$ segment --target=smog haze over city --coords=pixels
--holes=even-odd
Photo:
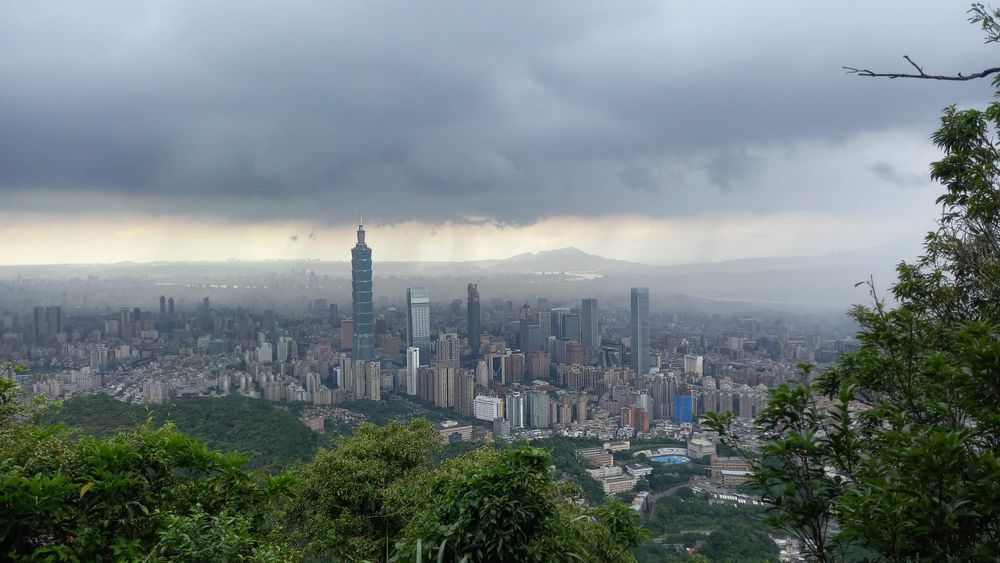
[[[546,493],[567,503],[565,529],[600,520],[620,502],[650,534],[576,545],[594,561],[686,561],[702,552],[726,560],[814,560],[818,543],[797,531],[769,529],[759,521],[768,500],[750,488],[765,439],[755,421],[773,405],[775,390],[798,385],[817,401],[813,380],[865,348],[865,304],[881,316],[966,277],[949,275],[947,257],[922,264],[946,272],[930,282],[896,265],[920,257],[928,231],[947,228],[942,186],[996,185],[931,175],[932,163],[969,154],[944,143],[950,107],[981,108],[992,99],[993,53],[982,43],[1000,42],[1000,30],[987,8],[942,2],[619,2],[317,1],[251,2],[0,2],[0,402],[16,395],[60,403],[43,420],[68,423],[65,445],[123,430],[144,441],[141,419],[245,455],[248,484],[281,473],[294,485],[273,494],[290,512],[247,509],[246,528],[266,530],[243,545],[307,560],[389,560],[405,560],[423,545],[460,550],[454,537],[433,545],[421,524],[445,516],[427,499],[401,502],[398,489],[353,507],[308,505],[329,491],[322,475],[419,459],[392,479],[451,483],[447,463],[508,467],[495,460],[543,450]],[[0,557],[60,544],[80,561],[114,557],[73,523],[0,538]],[[169,549],[173,531],[161,527],[140,538],[108,524],[106,534],[138,550],[122,558],[188,559]],[[223,499],[209,513],[151,506],[161,520],[226,516]],[[111,489],[89,477],[67,488],[80,505]],[[849,405],[853,414],[872,405],[831,394],[812,413]],[[336,535],[368,526],[369,511],[392,521],[369,537]],[[962,288],[947,294],[989,304],[994,294]],[[372,443],[392,444],[385,460],[358,454]],[[953,255],[977,257],[1000,229],[982,228],[988,243]],[[0,424],[41,419],[0,409]],[[28,468],[0,446],[0,467]],[[390,510],[392,501],[407,505],[408,521]],[[579,486],[579,493],[553,492],[565,481]],[[990,272],[983,257],[968,278]],[[346,480],[329,488],[366,489]],[[898,81],[881,72],[911,73]]]

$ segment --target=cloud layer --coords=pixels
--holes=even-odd
[[[352,222],[360,208],[377,221],[527,225],[552,217],[644,216],[654,220],[719,214],[822,213],[840,216],[847,223],[877,207],[886,215],[908,219],[894,210],[904,190],[927,185],[927,164],[935,155],[927,140],[940,108],[951,102],[982,105],[992,95],[988,83],[950,84],[875,80],[844,76],[841,64],[896,70],[907,53],[931,72],[970,71],[989,64],[991,54],[958,5],[848,2],[807,5],[793,1],[721,5],[689,2],[390,2],[362,2],[115,2],[81,5],[52,2],[8,2],[0,6],[0,190],[6,213],[81,215],[123,213],[218,218],[239,223],[292,222],[329,227]],[[929,204],[918,217],[926,222],[934,210]],[[905,11],[907,26],[895,25]]]

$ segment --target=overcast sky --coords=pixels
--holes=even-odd
[[[916,244],[937,213],[927,169],[936,152],[928,140],[944,105],[984,106],[993,94],[988,82],[952,83],[858,78],[843,74],[842,65],[906,71],[905,53],[934,73],[970,72],[995,64],[996,47],[985,45],[960,2],[467,2],[252,2],[236,2],[0,2],[0,264],[172,259],[301,258],[347,259],[359,209],[363,207],[376,259],[464,259],[505,257],[519,252],[573,246],[609,257],[659,263],[824,253],[876,245]]]

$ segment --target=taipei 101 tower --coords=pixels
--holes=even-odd
[[[353,314],[353,337],[352,360],[374,360],[375,350],[372,280],[372,249],[366,244],[362,218],[359,222],[359,227],[357,233],[357,243],[352,250],[352,292]]]

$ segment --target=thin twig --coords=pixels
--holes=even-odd
[[[885,73],[875,72],[869,69],[862,69],[845,66],[841,67],[848,72],[846,73],[866,77],[883,77],[892,79],[901,78],[910,78],[949,81],[967,81],[986,77],[992,74],[1000,73],[1000,67],[992,67],[976,73],[968,74],[959,73],[956,75],[932,75],[925,73],[922,67],[913,61],[907,54],[902,57],[919,72],[919,74],[905,73]]]

